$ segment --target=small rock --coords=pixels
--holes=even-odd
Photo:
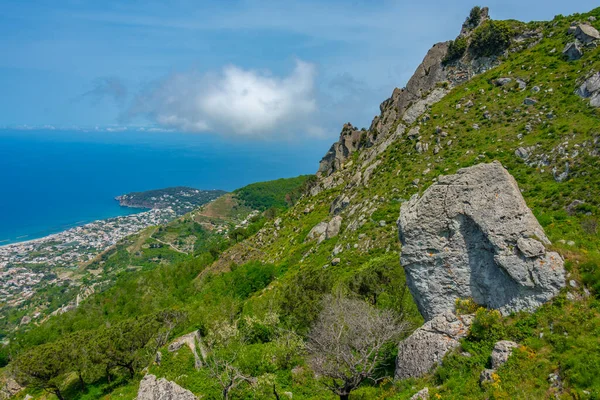
[[[428,400],[429,398],[429,391],[427,387],[414,394],[410,399],[411,400]]]
[[[158,350],[155,356],[155,363],[158,365],[160,365],[162,360],[162,353],[159,351]]]
[[[473,101],[469,100],[465,105],[465,107],[473,107],[474,104]]]
[[[517,79],[516,81],[520,90],[525,90],[527,86],[526,82],[520,79]]]
[[[528,152],[525,148],[521,147],[520,147],[516,150],[515,151],[515,155],[520,158],[524,160],[528,158],[529,157],[529,153]]]
[[[26,325],[30,323],[31,321],[31,317],[27,315],[26,315],[24,316],[23,316],[20,322],[20,325]]]
[[[413,186],[418,186],[418,185],[420,181],[420,180],[421,179],[417,178],[413,180],[412,183]]]
[[[494,380],[492,375],[495,373],[495,370],[491,369],[486,369],[482,371],[480,375],[480,383],[493,382]]]
[[[571,280],[570,279],[569,284],[572,288],[578,288],[579,285],[578,284],[575,280]]]
[[[340,258],[335,258],[331,260],[331,264],[332,266],[336,266],[336,265],[340,264],[341,260]]]
[[[385,227],[386,225],[386,221],[384,220],[380,220],[379,222],[379,226],[381,227]]]
[[[527,98],[524,100],[524,104],[527,105],[533,105],[537,104],[537,100],[536,100],[532,98]]]
[[[535,86],[532,88],[532,92],[535,93],[541,92],[539,91],[541,90],[539,86]]]
[[[598,19],[594,16],[590,16],[589,18],[588,16],[588,21],[593,22],[594,22]]]
[[[473,124],[473,126],[472,126],[474,130],[479,130],[480,128],[478,124]]]
[[[495,370],[501,366],[501,365],[505,364],[512,353],[513,349],[518,347],[517,343],[510,341],[503,340],[496,343],[492,352],[491,359],[492,368]]]
[[[496,80],[495,83],[498,86],[503,86],[513,81],[512,80],[511,78],[500,78]]]

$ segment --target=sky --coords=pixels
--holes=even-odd
[[[474,2],[462,0],[399,1],[275,0],[164,1],[2,0],[0,29],[0,126],[110,127],[140,126],[250,140],[335,140],[344,122],[368,127],[381,102],[390,95],[394,87],[403,87],[433,43],[454,39]],[[569,2],[563,0],[487,1],[493,19],[548,20],[557,15],[588,11],[598,5],[592,0]]]

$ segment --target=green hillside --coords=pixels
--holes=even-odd
[[[458,311],[476,313],[475,322],[459,350],[447,355],[441,367],[423,378],[393,381],[396,341],[381,347],[376,372],[351,392],[350,399],[407,399],[426,386],[432,399],[600,399],[600,235],[598,224],[600,201],[600,110],[574,93],[585,79],[600,68],[600,48],[589,46],[579,60],[569,61],[561,51],[572,38],[568,33],[572,21],[589,21],[599,29],[600,7],[588,13],[525,24],[510,21],[493,27],[511,38],[513,44],[492,41],[504,51],[499,65],[457,86],[410,125],[386,147],[363,144],[334,174],[313,179],[305,177],[248,186],[235,192],[227,204],[263,211],[241,228],[232,222],[227,239],[199,225],[216,223],[218,213],[193,212],[143,238],[143,243],[164,245],[145,248],[132,237],[104,256],[103,270],[124,270],[110,287],[89,297],[77,309],[58,316],[31,330],[15,332],[4,351],[11,362],[4,371],[15,372],[31,384],[16,397],[55,398],[56,388],[67,399],[134,399],[145,370],[178,384],[204,399],[223,399],[222,381],[232,378],[229,399],[338,399],[311,369],[309,339],[328,294],[358,300],[377,310],[390,310],[411,327],[395,340],[400,340],[424,322],[406,288],[396,225],[400,205],[414,194],[423,192],[441,175],[453,174],[460,168],[497,160],[514,176],[527,203],[552,241],[552,248],[564,257],[568,284],[556,298],[533,313],[505,315],[465,302]],[[480,373],[489,366],[493,344],[501,339],[515,340],[520,346],[489,382],[480,383]],[[203,367],[196,369],[194,355],[186,346],[170,353],[167,345],[175,338],[197,330],[210,352]],[[309,237],[312,228],[336,215],[342,217],[339,235],[318,239]],[[490,21],[472,36],[486,43]],[[481,47],[462,44],[456,52],[481,51]],[[44,378],[31,379],[37,368],[45,373]],[[499,78],[511,78],[511,82],[500,85]],[[391,133],[402,123],[394,120]]]

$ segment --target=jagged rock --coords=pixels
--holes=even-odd
[[[402,249],[401,262],[406,272],[408,285],[419,308],[426,320],[454,308],[456,299],[471,298],[478,304],[497,309],[504,313],[522,310],[533,310],[556,295],[565,284],[563,260],[556,252],[549,252],[531,257],[536,246],[531,240],[536,240],[547,245],[549,241],[541,227],[527,206],[513,177],[497,162],[460,169],[456,175],[438,177],[438,182],[425,191],[422,197],[415,195],[407,202],[402,204],[398,226]],[[527,246],[520,239],[528,239]],[[525,250],[518,247],[519,242]]]
[[[581,24],[577,26],[577,27],[574,33],[575,37],[581,42],[586,45],[591,43],[596,40],[600,39],[600,33],[593,26],[586,24]]]
[[[472,322],[473,316],[457,316],[450,312],[446,312],[438,315],[413,332],[410,336],[399,344],[399,348],[395,373],[395,379],[403,379],[423,376],[432,370],[435,365],[441,362],[445,354],[459,346],[459,339],[465,337]]]
[[[410,399],[411,400],[428,400],[429,398],[429,391],[427,387],[414,394]]]
[[[585,98],[590,98],[590,104],[595,107],[600,107],[600,72],[593,75],[586,80],[584,82],[578,89],[576,92],[580,97]]]
[[[579,42],[575,41],[576,42],[571,42],[567,44],[563,50],[563,55],[567,56],[568,59],[572,61],[580,59],[582,57],[583,53],[580,45]]]
[[[441,88],[434,89],[423,99],[418,100],[408,108],[405,112],[402,117],[403,121],[409,124],[413,124],[418,118],[421,115],[426,111],[428,106],[432,105],[440,101],[448,92],[448,90]]]
[[[537,104],[537,100],[531,98],[527,98],[524,100],[524,104],[527,105],[533,105]]]
[[[492,369],[496,370],[498,368],[502,365],[505,364],[512,353],[513,349],[518,348],[519,345],[517,343],[510,341],[504,340],[496,343],[492,352],[491,361]]]
[[[350,203],[350,198],[345,195],[341,195],[335,198],[330,207],[330,214],[335,215],[339,214],[339,213],[347,207]]]
[[[374,140],[372,136],[365,131],[359,130],[349,123],[348,123],[343,126],[338,142],[334,143],[320,162],[319,168],[317,174],[320,176],[329,176],[334,172],[342,169],[344,163],[352,153],[361,148],[371,146]]]
[[[157,379],[155,375],[146,374],[140,383],[136,400],[197,400],[197,397],[191,392],[185,389],[173,382],[169,381],[164,378]]]

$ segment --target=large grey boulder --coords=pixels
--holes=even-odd
[[[563,50],[563,55],[567,56],[568,59],[572,61],[577,60],[582,57],[583,53],[579,42],[578,41],[574,41],[567,44]]]
[[[467,335],[470,326],[472,322],[473,317],[468,315],[464,316],[457,316],[450,312],[446,312],[437,316],[419,328],[410,336],[399,344],[399,348],[395,374],[395,379],[403,379],[423,376],[432,370],[434,366],[441,362],[445,354],[459,346],[459,340]]]
[[[164,378],[157,379],[155,375],[146,374],[140,383],[136,400],[197,400],[197,397],[191,392],[185,389],[173,382],[169,381]]]
[[[423,316],[428,320],[441,313],[454,310],[456,299],[472,298],[478,304],[497,309],[504,313],[523,310],[532,310],[554,297],[565,284],[565,273],[562,259],[557,253],[546,251],[545,246],[550,243],[543,230],[526,204],[515,180],[498,161],[459,170],[456,175],[438,177],[438,182],[425,191],[422,197],[415,195],[402,205],[398,225],[402,249],[401,262],[406,272],[408,285]]]
[[[314,226],[308,234],[305,241],[317,240],[318,244],[327,239],[330,239],[337,236],[340,232],[341,226],[343,219],[340,215],[335,216],[328,222],[323,221]]]
[[[577,27],[574,33],[575,37],[580,41],[586,45],[600,39],[600,33],[593,26],[586,24],[581,24],[577,26]]]

